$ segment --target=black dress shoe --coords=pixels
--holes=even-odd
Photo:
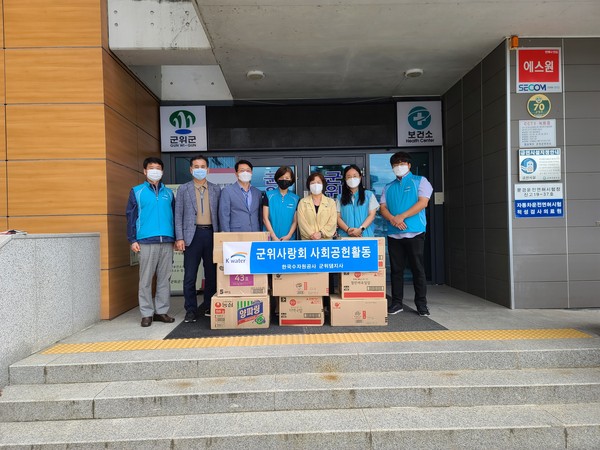
[[[176,320],[174,318],[169,316],[166,314],[154,314],[153,319],[155,321],[157,321],[167,323],[172,323]]]
[[[141,321],[141,327],[147,327],[151,326],[153,319],[152,317],[143,317]]]

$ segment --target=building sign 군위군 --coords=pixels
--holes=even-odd
[[[516,83],[516,93],[537,93],[562,92],[561,69],[561,52],[560,48],[522,48],[517,50],[516,62],[517,66]]]
[[[441,101],[424,101],[422,102],[397,102],[397,117],[398,147],[428,146],[439,145],[443,145],[442,126]]]
[[[206,109],[205,106],[169,106],[167,107],[160,107],[161,133],[161,151],[166,152],[203,151],[207,151]]]

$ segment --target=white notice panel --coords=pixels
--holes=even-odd
[[[519,146],[523,148],[556,147],[556,119],[544,119],[542,120],[519,120]]]
[[[443,145],[442,124],[441,101],[424,101],[422,102],[397,102],[397,117],[398,147],[429,146]]]
[[[206,110],[205,106],[170,106],[168,107],[160,107],[161,133],[161,151],[166,152],[176,152],[207,151]]]

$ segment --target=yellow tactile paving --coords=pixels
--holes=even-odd
[[[452,330],[408,332],[350,333],[311,334],[245,336],[163,340],[142,340],[65,344],[58,344],[41,353],[45,354],[90,353],[142,350],[154,350],[223,347],[268,346],[302,344],[368,343],[387,342],[444,341],[454,341],[533,340],[591,338],[589,334],[573,329],[534,329],[512,330],[464,330],[460,331]]]

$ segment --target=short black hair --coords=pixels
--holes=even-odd
[[[412,157],[409,153],[405,152],[397,152],[390,157],[390,162],[391,166],[393,166],[401,162],[412,163]]]
[[[209,167],[209,162],[207,158],[203,155],[200,154],[190,158],[190,167],[193,166],[193,162],[197,160],[203,160],[206,162],[206,166]]]
[[[323,187],[323,192],[325,192],[327,186],[327,182],[323,174],[322,174],[318,172],[312,172],[308,177],[306,182],[306,186],[307,190],[310,190],[310,186],[311,182],[318,178],[322,181]]]
[[[237,172],[240,164],[244,164],[249,166],[252,171],[253,169],[253,164],[246,160],[239,160],[235,165],[235,172]]]
[[[276,172],[274,176],[274,180],[276,181],[281,177],[287,173],[289,173],[292,181],[295,181],[295,178],[293,170],[288,166],[281,166]]]
[[[160,158],[156,157],[149,157],[145,159],[143,163],[143,168],[146,169],[149,164],[154,164],[152,163],[158,164],[161,166],[161,170],[164,169],[164,164],[162,160]]]

